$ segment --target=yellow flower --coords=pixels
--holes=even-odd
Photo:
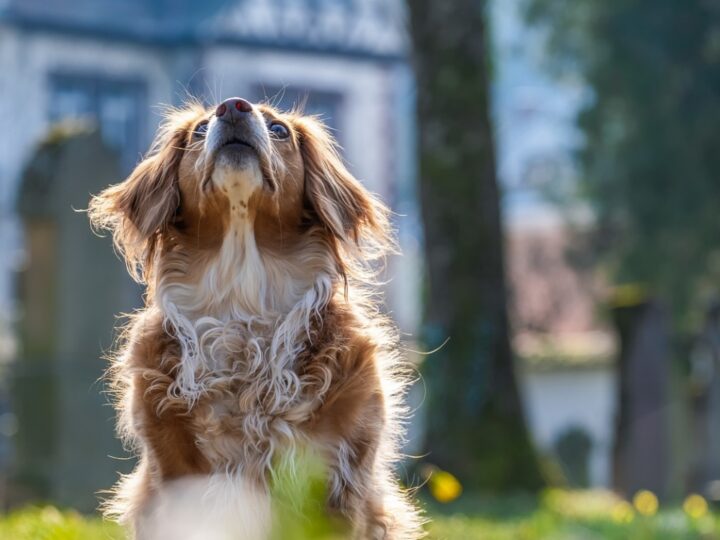
[[[700,519],[708,513],[708,503],[701,495],[695,494],[690,494],[685,500],[683,504],[683,509],[688,516],[694,519]]]
[[[614,522],[620,524],[626,524],[632,522],[634,518],[634,511],[632,505],[625,501],[619,501],[613,508],[611,512],[611,517]]]
[[[652,516],[656,514],[658,510],[659,504],[658,500],[655,494],[647,490],[641,490],[636,493],[633,499],[633,504],[639,514],[646,516]]]
[[[431,493],[436,500],[442,503],[448,503],[458,498],[462,492],[462,486],[455,476],[448,472],[440,470],[435,470],[430,477],[428,481],[429,488]]]

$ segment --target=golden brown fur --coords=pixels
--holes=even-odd
[[[328,506],[350,520],[356,539],[412,539],[421,537],[420,517],[392,474],[400,437],[401,399],[406,380],[394,350],[395,336],[366,287],[372,283],[372,263],[392,247],[386,208],[347,172],[326,129],[316,119],[255,104],[251,112],[215,114],[197,103],[169,114],[148,156],[123,183],[110,187],[92,199],[89,214],[95,227],[110,230],[134,277],[147,284],[146,308],[131,318],[110,373],[118,395],[119,431],[141,458],[135,473],[123,480],[108,508],[131,527],[139,539],[159,537],[148,525],[154,498],[174,480],[216,474],[243,479],[265,493],[276,460],[303,448],[319,453],[328,468]],[[287,130],[277,137],[268,127],[280,122]]]

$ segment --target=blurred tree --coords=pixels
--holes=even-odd
[[[526,428],[514,376],[512,356],[509,342],[499,192],[496,178],[493,134],[489,114],[488,36],[486,30],[486,1],[476,0],[435,1],[430,0],[409,0],[409,8],[418,90],[418,118],[420,129],[420,185],[428,278],[424,338],[430,348],[440,347],[425,361],[424,372],[428,392],[427,445],[431,461],[457,475],[467,489],[536,489],[542,484],[537,461]]]
[[[720,3],[706,0],[633,0],[568,2],[564,0],[527,0],[529,20],[546,30],[552,63],[560,71],[580,75],[592,94],[578,120],[586,141],[579,155],[581,167],[581,191],[593,207],[597,220],[597,248],[618,283],[640,282],[670,305],[680,329],[690,329],[704,310],[697,309],[716,288],[720,274],[720,99]]]

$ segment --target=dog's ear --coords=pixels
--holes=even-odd
[[[183,155],[186,137],[185,129],[175,128],[168,122],[160,131],[153,144],[149,153],[124,182],[109,187],[91,199],[88,211],[94,229],[111,231],[116,246],[125,259],[132,276],[139,281],[146,280],[160,236],[172,221],[179,205],[178,169]]]
[[[305,170],[305,199],[307,209],[313,219],[330,233],[333,238],[346,250],[361,249],[366,259],[385,251],[392,246],[387,207],[365,188],[345,167],[339,154],[337,144],[324,125],[319,121],[311,117],[303,117],[296,122]]]

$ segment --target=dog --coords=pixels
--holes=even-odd
[[[394,476],[405,413],[401,400],[409,379],[399,355],[395,331],[381,311],[376,291],[378,261],[395,248],[387,208],[346,170],[336,142],[320,120],[297,111],[286,112],[235,97],[210,108],[196,102],[168,112],[147,155],[125,181],[109,187],[91,199],[88,211],[94,229],[109,231],[132,276],[146,286],[145,307],[130,317],[108,371],[118,410],[118,433],[139,456],[135,471],[120,480],[107,504],[108,512],[127,525],[137,539],[261,539],[269,536],[273,524],[272,481],[281,463],[294,474],[294,457],[301,453],[314,455],[325,467],[327,513],[346,522],[352,538],[378,540],[422,538],[422,517],[408,492]]]

